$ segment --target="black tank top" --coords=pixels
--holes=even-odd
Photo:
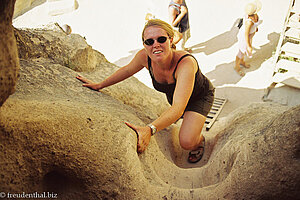
[[[195,75],[195,78],[193,91],[191,96],[189,102],[193,102],[205,96],[209,89],[209,81],[200,71],[198,63],[196,59],[193,55],[189,54],[184,54],[178,61],[173,72],[174,83],[168,84],[160,83],[156,81],[152,71],[151,60],[151,59],[148,55],[148,66],[150,75],[152,80],[153,86],[156,90],[165,93],[168,101],[171,105],[173,101],[173,95],[175,90],[176,84],[175,72],[180,61],[187,56],[191,56],[195,59],[197,63],[198,69]]]

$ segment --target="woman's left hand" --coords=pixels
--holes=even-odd
[[[136,126],[127,122],[125,122],[125,124],[136,132],[138,141],[137,144],[137,151],[138,153],[142,153],[146,149],[149,144],[151,137],[151,131],[150,127],[146,126],[142,127],[140,126]]]

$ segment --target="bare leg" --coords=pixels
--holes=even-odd
[[[250,68],[251,67],[250,64],[245,63],[244,58],[244,57],[240,60],[240,64],[246,68]]]
[[[246,68],[250,68],[251,67],[249,63],[248,65],[244,60],[244,56],[242,56],[240,63],[240,64]],[[255,34],[251,34],[250,37],[250,44],[252,44],[252,39],[254,35]],[[251,55],[252,57],[252,52]]]
[[[185,32],[184,35],[182,39],[181,48],[181,49],[186,51],[190,53],[192,53],[192,49],[190,48],[186,48],[185,45],[187,41],[188,38],[187,37]]]
[[[186,150],[191,150],[188,157],[188,162],[193,163],[200,161],[203,156],[204,152],[205,144],[205,139],[201,132],[203,128],[206,118],[206,117],[198,113],[191,111],[186,111],[184,115],[183,119],[179,133],[179,141],[182,148]]]
[[[241,58],[240,59],[237,55],[236,57],[234,69],[240,76],[244,76],[245,74],[240,67],[241,59],[242,61],[243,57]]]
[[[181,40],[183,36],[182,33],[181,33],[176,30],[174,32],[175,35],[174,36],[173,42],[175,45]]]
[[[186,111],[184,115],[183,119],[179,133],[179,139],[181,147],[186,150],[193,150],[197,149],[197,148],[204,138],[201,133],[203,127],[206,119],[206,117],[198,113],[191,111]]]

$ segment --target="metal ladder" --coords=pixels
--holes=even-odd
[[[282,31],[279,40],[274,57],[273,64],[274,69],[273,70],[272,84],[268,87],[263,98],[264,101],[268,101],[267,97],[272,89],[276,86],[276,84],[280,82],[286,85],[292,86],[293,87],[300,88],[300,80],[293,80],[293,77],[297,77],[300,76],[300,15],[300,0],[291,0],[287,13]]]
[[[208,131],[212,126],[216,120],[224,106],[227,101],[227,99],[219,98],[215,97],[212,108],[211,109],[209,113],[205,122],[206,126],[206,131]]]

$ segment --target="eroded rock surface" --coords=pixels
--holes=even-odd
[[[177,166],[172,155],[176,150],[171,148],[162,148],[172,140],[171,134],[178,128],[174,125],[153,137],[147,150],[141,156],[136,153],[137,138],[134,132],[125,125],[124,120],[137,124],[148,124],[168,107],[165,96],[147,87],[133,77],[121,83],[105,89],[101,92],[95,92],[83,87],[75,77],[78,73],[64,64],[65,56],[85,55],[85,49],[93,55],[86,63],[86,71],[82,75],[96,81],[101,80],[119,68],[105,60],[103,55],[91,49],[80,36],[68,36],[57,32],[38,30],[18,30],[23,42],[19,41],[21,69],[16,92],[0,107],[0,191],[14,193],[26,193],[51,191],[58,194],[59,199],[195,199],[299,199],[300,161],[300,106],[292,108],[266,103],[252,104],[238,110],[215,124],[215,131],[207,133],[207,139],[206,162],[199,168],[181,168]],[[74,66],[81,65],[84,59],[78,59]],[[78,43],[74,44],[75,37]],[[156,140],[160,140],[160,146]]]
[[[12,18],[14,7],[15,0],[4,0],[0,2],[0,107],[4,103],[9,96],[15,91],[15,85],[17,80],[19,67],[19,62],[17,50],[16,42],[13,31],[12,22]]]

